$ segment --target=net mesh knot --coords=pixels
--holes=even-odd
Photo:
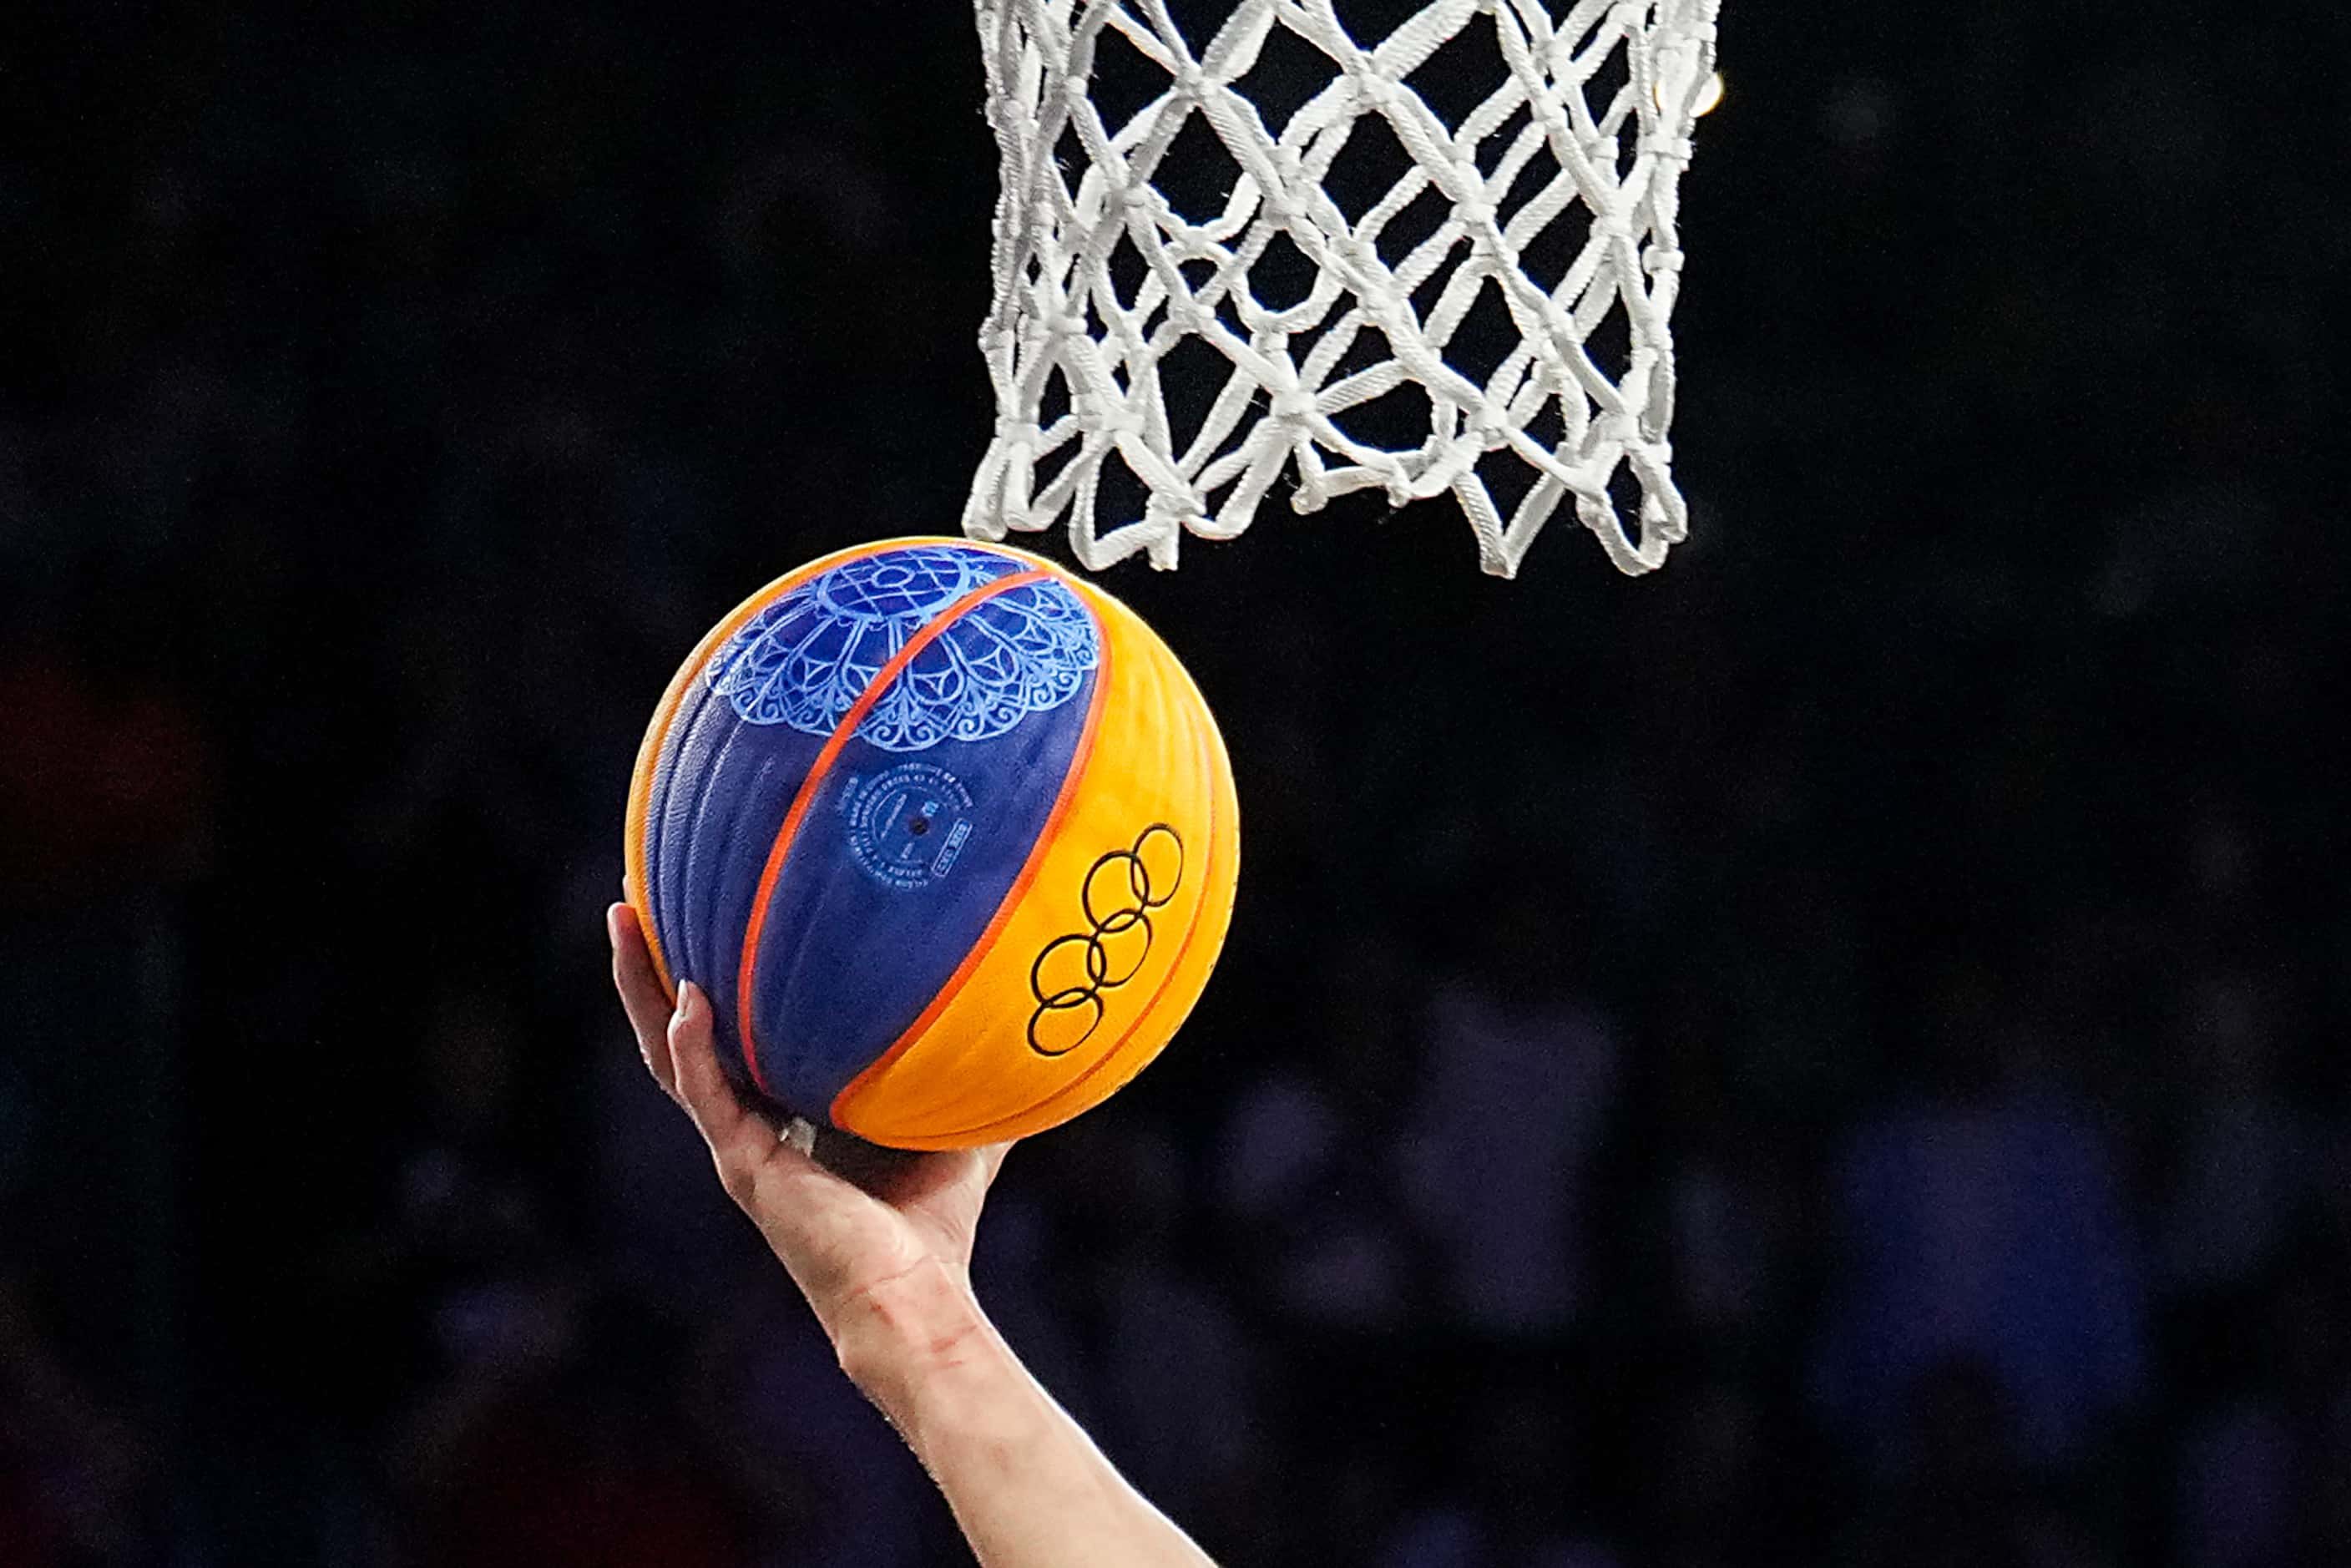
[[[1172,568],[1183,536],[1234,538],[1279,486],[1301,514],[1355,490],[1382,490],[1394,506],[1449,493],[1472,525],[1484,570],[1508,577],[1564,501],[1625,572],[1654,570],[1688,527],[1667,444],[1676,381],[1669,321],[1684,263],[1677,235],[1677,183],[1714,58],[1715,0],[1432,0],[1370,43],[1351,35],[1331,0],[1232,0],[1215,26],[1186,35],[1165,0],[975,0],[1003,178],[994,232],[994,300],[979,338],[998,401],[997,434],[975,477],[963,526],[980,538],[1065,527],[1079,561],[1095,570],[1138,552]],[[1626,474],[1630,525],[1611,489]]]

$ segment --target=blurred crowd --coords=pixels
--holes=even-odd
[[[1441,507],[1266,517],[1249,539],[1110,576],[1192,666],[1228,732],[1247,821],[1240,910],[1209,997],[1166,1058],[1104,1109],[1014,1152],[982,1228],[978,1290],[1009,1340],[1131,1477],[1233,1568],[1740,1568],[1751,1564],[2279,1568],[2351,1560],[2351,945],[2342,706],[2351,252],[2332,78],[2351,23],[2003,2],[1932,27],[1862,7],[1726,8],[1729,88],[1687,183],[1680,459],[1697,534],[1657,578],[1624,581],[1562,521],[1511,585],[1478,578],[1468,534]],[[213,1565],[905,1568],[961,1559],[928,1482],[859,1396],[627,1045],[601,953],[628,765],[667,671],[720,612],[781,569],[860,538],[949,530],[990,423],[976,351],[994,171],[967,26],[847,17],[413,5],[381,14],[131,4],[22,42],[0,174],[0,1563],[17,1568]]]

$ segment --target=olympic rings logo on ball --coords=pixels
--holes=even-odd
[[[1185,867],[1183,840],[1170,825],[1154,822],[1138,835],[1132,846],[1102,854],[1089,869],[1081,888],[1081,904],[1090,929],[1056,938],[1040,951],[1031,967],[1031,990],[1038,1005],[1026,1028],[1029,1045],[1040,1056],[1057,1058],[1081,1047],[1100,1027],[1108,1010],[1103,993],[1132,982],[1147,960],[1155,937],[1152,913],[1167,907],[1180,886]]]

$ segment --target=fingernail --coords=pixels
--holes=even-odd
[[[682,1019],[686,1015],[699,994],[699,988],[691,980],[682,980],[678,987],[675,1009],[676,1015]]]

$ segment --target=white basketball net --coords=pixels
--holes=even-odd
[[[1139,550],[1173,568],[1183,529],[1218,540],[1240,534],[1287,471],[1300,513],[1359,488],[1382,488],[1394,506],[1450,491],[1474,527],[1484,570],[1508,577],[1564,498],[1626,573],[1653,570],[1687,531],[1687,510],[1669,473],[1674,355],[1668,325],[1679,278],[1676,188],[1712,75],[1717,0],[1436,0],[1368,48],[1349,35],[1331,0],[1237,0],[1215,35],[1196,49],[1160,0],[976,0],[1003,174],[994,245],[995,300],[981,337],[998,404],[998,432],[970,491],[966,532],[990,540],[1066,523],[1078,560],[1098,569]],[[1184,172],[1163,160],[1196,115],[1230,162],[1230,193],[1217,214],[1187,218],[1155,183]],[[1262,118],[1250,75],[1281,28],[1327,59],[1331,79],[1276,128]],[[1447,68],[1447,45],[1489,27],[1507,73],[1453,96],[1482,99],[1448,126],[1411,78]],[[1129,47],[1166,76],[1157,98],[1113,126],[1090,96],[1101,49]],[[1480,382],[1447,362],[1460,329],[1487,289],[1496,290],[1516,340]],[[1349,433],[1369,404],[1410,386],[1425,392],[1426,436],[1413,445]],[[1312,266],[1311,287],[1291,302],[1265,303],[1251,277],[1282,236]],[[1215,351],[1193,417],[1171,419],[1165,361],[1196,340]],[[1325,182],[1352,140],[1387,159],[1354,216]],[[1114,455],[1140,482],[1141,517],[1105,516],[1104,469]],[[1534,474],[1506,521],[1483,476],[1515,459]],[[1621,463],[1638,481],[1637,534],[1628,532],[1609,489]],[[1396,221],[1416,205],[1437,215],[1428,233]]]

